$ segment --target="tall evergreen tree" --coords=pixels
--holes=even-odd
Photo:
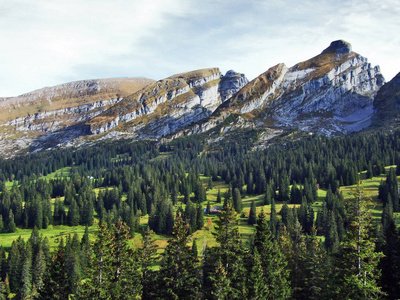
[[[94,254],[89,272],[89,276],[80,287],[79,293],[81,298],[114,299],[135,299],[141,295],[142,286],[141,288],[138,262],[135,253],[128,247],[129,229],[124,222],[118,222],[108,229],[105,225],[100,225],[94,248]]]
[[[257,223],[257,215],[255,202],[254,199],[251,203],[250,211],[249,212],[248,223],[249,225],[253,225]]]
[[[67,300],[72,292],[69,285],[68,275],[66,271],[66,263],[64,249],[63,241],[62,239],[56,252],[53,256],[51,261],[47,267],[47,271],[43,280],[43,288],[40,292],[40,299],[63,299]]]
[[[240,238],[236,220],[236,213],[229,202],[226,207],[218,217],[215,223],[216,232],[214,234],[218,243],[220,244],[220,247],[211,248],[205,262],[205,269],[206,283],[209,289],[206,292],[209,297],[212,297],[212,282],[216,283],[213,274],[218,271],[221,276],[223,275],[227,278],[219,277],[218,282],[218,287],[221,282],[220,279],[224,282],[229,282],[229,289],[225,290],[224,295],[227,299],[234,299],[246,297],[246,286],[243,280],[246,276],[245,261],[245,257],[246,251]],[[219,260],[222,264],[222,267],[218,265]]]
[[[180,215],[178,215],[173,229],[172,237],[169,241],[164,253],[163,258],[158,276],[161,287],[159,291],[159,298],[164,299],[198,299],[199,283],[198,276],[195,264],[195,260],[190,249],[187,245],[188,239],[188,227],[185,223]]]
[[[385,231],[385,243],[383,247],[383,252],[384,256],[381,260],[379,266],[382,271],[381,284],[383,291],[387,293],[387,297],[390,299],[400,299],[400,233],[392,219],[388,225]]]
[[[277,243],[274,242],[272,234],[267,221],[267,215],[262,211],[258,216],[256,231],[254,238],[254,247],[260,255],[260,258],[263,276],[263,282],[266,287],[266,289],[259,287],[260,299],[286,299],[290,297],[291,291],[289,277],[289,271],[287,267],[287,262],[279,248]]]
[[[156,276],[155,271],[152,270],[152,264],[156,261],[157,248],[152,237],[153,232],[147,227],[142,235],[143,244],[139,251],[139,255],[141,271],[141,282],[143,290],[142,291],[142,299],[155,299],[157,291],[155,290],[157,287]]]
[[[368,299],[378,297],[383,294],[377,283],[380,275],[380,270],[376,267],[383,256],[382,252],[375,252],[374,241],[370,234],[371,228],[371,213],[368,207],[371,203],[370,199],[366,198],[362,186],[358,185],[353,191],[352,196],[346,204],[347,208],[348,222],[347,234],[345,239],[341,244],[339,249],[341,270],[340,276],[341,280],[341,294],[352,299]]]
[[[232,196],[232,200],[234,208],[236,211],[236,212],[240,214],[242,211],[243,210],[242,199],[240,192],[238,188],[234,188]]]

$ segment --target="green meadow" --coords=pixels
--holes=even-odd
[[[237,220],[239,230],[245,243],[250,242],[252,236],[255,231],[255,226],[246,224],[250,209],[251,202],[255,201],[257,208],[257,213],[263,211],[269,215],[271,211],[271,205],[263,205],[264,194],[256,196],[246,196],[242,199],[243,209]],[[372,215],[375,220],[379,220],[383,209],[382,205],[377,199],[380,182],[386,178],[385,174],[369,179],[365,179],[365,171],[360,174],[361,180],[361,184],[367,197],[372,199],[373,205],[371,208]],[[197,231],[192,234],[190,241],[196,240],[200,252],[205,245],[212,247],[218,245],[212,232],[216,232],[214,226],[217,215],[210,215],[204,214],[204,225],[203,229]],[[85,226],[79,226],[71,227],[64,225],[55,226],[51,225],[46,229],[39,230],[43,237],[47,237],[52,248],[57,246],[61,238],[65,238],[76,233],[81,238],[84,233]],[[206,191],[207,199],[211,206],[222,206],[224,203],[216,203],[218,191],[221,193],[222,202],[229,187],[225,182],[221,181],[212,182],[212,188]],[[12,242],[19,237],[25,240],[29,239],[32,229],[24,229],[18,228],[16,232],[12,233],[4,233],[0,234],[0,245],[6,248],[10,247]],[[160,235],[154,234],[153,237],[160,253],[165,249],[169,237],[165,235]],[[326,195],[326,190],[318,189],[318,199],[313,205],[315,215],[320,208]],[[44,177],[48,179],[70,175],[70,168],[63,168]],[[137,232],[130,242],[132,247],[141,247],[141,235]],[[355,186],[344,186],[340,188],[345,198],[351,197],[351,193]],[[94,239],[99,221],[95,218],[95,224],[89,228],[90,238]],[[146,226],[148,222],[148,215],[140,217],[140,223],[142,227]],[[205,188],[208,186],[209,178],[202,176],[201,179]],[[284,203],[276,203],[276,210],[279,213]],[[400,214],[396,212],[395,219],[398,225]],[[6,185],[10,189],[15,182],[7,182]],[[180,203],[176,204],[184,209],[185,205]],[[207,202],[202,202],[203,207],[207,207]],[[100,189],[97,188],[93,190],[98,194]],[[122,195],[122,199],[126,199],[126,195]],[[289,203],[289,207],[296,206]],[[177,200],[183,200],[182,196]],[[53,204],[55,199],[51,199]],[[390,166],[385,169],[389,170]]]

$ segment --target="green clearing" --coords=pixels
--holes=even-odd
[[[263,211],[269,215],[271,211],[271,205],[263,205],[264,194],[256,196],[246,196],[242,199],[243,207],[243,211],[238,218],[238,227],[245,243],[249,242],[256,227],[247,224],[247,220],[252,200],[256,201],[257,213]],[[383,209],[382,204],[377,199],[380,182],[386,178],[386,173],[370,179],[365,179],[365,172],[362,172],[360,177],[362,178],[361,184],[364,189],[366,196],[372,199],[374,205],[371,208],[372,215],[375,220],[379,220]],[[190,240],[190,245],[195,239],[200,252],[205,244],[209,248],[218,245],[212,233],[215,231],[214,226],[217,215],[204,215],[204,228],[193,233]],[[41,234],[49,239],[50,245],[53,248],[57,245],[61,237],[65,238],[69,235],[76,233],[81,238],[84,232],[84,226],[69,227],[64,225],[60,226],[51,226],[47,229],[40,230]],[[210,201],[211,206],[222,206],[224,203],[216,203],[218,190],[220,190],[222,201],[229,187],[225,182],[220,180],[212,183],[212,189],[206,191],[208,201]],[[14,233],[4,233],[0,235],[0,245],[7,248],[11,246],[12,241],[17,239],[20,235],[23,240],[28,240],[33,229],[19,229]],[[167,244],[168,236],[155,234],[153,237],[159,249],[158,252],[162,254]],[[318,199],[313,205],[315,215],[320,208],[326,195],[326,190],[318,189]],[[71,168],[63,168],[44,177],[50,179],[58,177],[69,176]],[[129,243],[133,247],[140,247],[141,243],[141,235],[137,232]],[[341,187],[340,190],[343,194],[345,198],[351,197],[351,192],[355,185]],[[98,220],[95,218],[95,224],[89,230],[92,240],[96,234]],[[143,228],[148,222],[148,215],[140,217],[140,223]],[[201,175],[201,179],[205,188],[208,186],[209,178]],[[395,213],[396,224],[400,225],[400,213]],[[279,213],[283,205],[282,203],[276,203],[276,210]],[[6,187],[11,188],[14,182],[7,182]],[[203,202],[201,206],[206,207],[207,202]],[[100,189],[96,188],[95,192],[97,195]],[[186,205],[178,204],[184,209]],[[122,195],[122,199],[126,199],[126,195]],[[179,200],[184,199],[180,195]],[[295,205],[289,204],[289,208]],[[391,166],[386,168],[387,172]],[[51,199],[53,204],[55,199]],[[104,190],[107,188],[100,188]]]
[[[58,244],[61,238],[61,237],[65,240],[69,235],[73,236],[76,232],[81,239],[83,235],[86,226],[78,226],[72,227],[64,225],[54,226],[50,225],[47,229],[43,229],[39,231],[43,238],[47,237],[49,241],[49,246],[54,249]],[[6,248],[10,247],[13,241],[21,237],[26,242],[30,237],[33,229],[22,229],[18,228],[16,232],[12,233],[4,233],[0,235],[1,236],[0,245]],[[98,231],[97,224],[92,225],[94,226],[89,227],[89,234],[92,239],[94,236]]]

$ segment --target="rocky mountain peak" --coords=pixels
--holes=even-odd
[[[248,83],[248,79],[246,78],[244,74],[235,72],[236,71],[230,70],[221,78],[221,81],[219,85],[219,90],[221,98],[222,103],[229,99],[230,98],[243,87]]]
[[[323,51],[322,53],[333,53],[342,54],[349,53],[352,51],[352,47],[351,44],[343,40],[339,40],[331,42],[330,46]]]

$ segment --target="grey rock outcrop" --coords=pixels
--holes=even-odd
[[[264,119],[278,127],[298,128],[307,131],[322,133],[326,135],[347,133],[353,131],[358,131],[370,125],[373,114],[373,101],[377,93],[384,83],[384,79],[378,66],[373,67],[365,58],[351,51],[351,45],[344,41],[335,41],[318,56],[289,68],[282,64],[275,66],[246,85],[231,101],[230,107],[235,111],[242,113],[254,112],[256,109]]]
[[[235,72],[236,71],[230,70],[221,78],[221,81],[219,85],[219,89],[218,89],[220,94],[222,103],[228,100],[229,99],[248,83],[248,80],[244,74]]]
[[[208,117],[217,109],[220,104],[228,99],[245,85],[248,81],[244,74],[229,71],[223,77],[218,68],[194,71],[187,73],[178,74],[152,84],[121,102],[113,111],[114,117],[108,118],[107,122],[96,122],[96,119],[89,122],[90,128],[92,134],[101,134],[114,129],[118,130],[121,123],[127,123],[125,127],[128,131],[133,133],[139,138],[158,138],[172,134],[180,129],[197,122]],[[146,115],[146,124],[144,125],[137,120]]]

